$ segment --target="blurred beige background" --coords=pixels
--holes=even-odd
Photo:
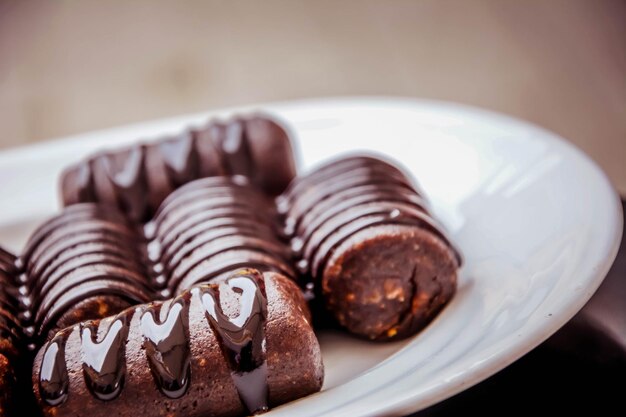
[[[195,1],[173,2],[149,1],[0,1],[0,147],[15,146],[104,127],[232,105],[326,95],[403,95],[456,101],[493,109],[529,120],[569,138],[602,164],[622,193],[626,193],[626,0],[438,1]]]

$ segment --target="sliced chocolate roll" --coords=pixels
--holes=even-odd
[[[414,334],[430,322],[454,294],[461,258],[441,227],[430,215],[427,203],[417,190],[413,182],[399,169],[387,162],[371,157],[349,157],[328,164],[306,176],[295,180],[278,200],[279,209],[284,214],[284,231],[291,239],[291,246],[299,271],[305,278],[304,286],[313,286],[321,301],[338,323],[356,335],[375,340],[388,340],[402,338]]]
[[[15,256],[0,247],[0,417],[9,416],[15,402],[16,373],[19,366],[20,352],[23,348],[21,326],[18,318],[16,301],[14,297],[17,271],[15,264]]]
[[[323,368],[319,346],[310,324],[310,318],[306,302],[298,288],[291,280],[279,274],[245,268],[219,281],[194,287],[167,301],[140,305],[103,320],[83,322],[60,332],[38,352],[33,368],[33,388],[44,415],[81,417],[153,415],[216,416],[230,416],[254,414],[320,390],[323,379]]]
[[[150,247],[151,258],[157,263],[153,267],[162,277],[166,294],[179,293],[199,283],[208,282],[241,267],[255,267],[263,272],[272,271],[291,277],[295,276],[291,263],[291,254],[284,242],[278,238],[279,220],[274,203],[245,179],[241,177],[214,177],[196,180],[180,188],[167,197],[156,213],[153,221],[146,225],[147,234],[153,238]]]
[[[295,165],[290,141],[286,131],[271,119],[262,116],[234,117],[226,122],[214,121],[199,129],[190,129],[172,137],[164,138],[158,142],[136,145],[130,148],[100,153],[66,169],[61,178],[61,193],[65,206],[85,202],[97,202],[115,206],[135,221],[147,221],[163,201],[173,190],[195,179],[213,176],[246,176],[258,187],[270,195],[279,195],[295,175]]]
[[[147,274],[145,247],[145,240],[135,225],[113,207],[86,203],[73,206],[43,224],[33,233],[17,263],[25,279],[21,291],[21,301],[36,338],[45,339],[48,333],[84,320],[107,317],[133,305],[150,301],[154,296]]]

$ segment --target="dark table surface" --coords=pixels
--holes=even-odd
[[[412,417],[433,417],[462,415],[497,416],[524,415],[561,415],[626,416],[626,239],[622,236],[622,242],[616,259],[608,275],[594,296],[577,315],[547,341],[505,369],[481,383],[449,399],[420,412],[413,414]],[[626,200],[621,201],[626,217]]]

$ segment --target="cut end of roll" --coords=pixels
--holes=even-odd
[[[341,325],[352,333],[368,339],[383,341],[401,339],[414,334],[430,322],[452,297],[456,289],[458,261],[453,250],[440,238],[427,230],[401,225],[381,225],[360,231],[340,245],[329,260],[322,276],[322,292],[327,307]]]

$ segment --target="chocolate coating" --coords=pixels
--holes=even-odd
[[[245,269],[217,282],[196,287],[171,300],[138,306],[106,319],[82,323],[59,334],[39,351],[33,366],[33,387],[44,414],[48,416],[104,416],[159,415],[165,411],[170,415],[202,416],[207,415],[239,415],[258,412],[319,390],[324,379],[319,346],[309,323],[310,318],[306,303],[296,285],[290,280],[278,274]],[[66,347],[49,352],[57,337],[63,338]],[[90,358],[95,348],[104,359],[95,365]],[[48,369],[59,371],[52,375]]]
[[[69,378],[65,361],[65,347],[71,330],[67,329],[56,334],[46,345],[44,350],[40,372],[39,385],[39,390],[42,398],[49,406],[56,406],[61,404],[67,399],[69,383]]]
[[[290,277],[295,276],[291,263],[291,254],[285,244],[278,239],[279,219],[272,201],[245,180],[239,177],[198,179],[180,188],[167,197],[159,208],[155,217],[146,227],[153,238],[151,245],[152,258],[156,260],[155,268],[163,275],[167,290],[171,293],[179,293],[199,283],[206,282],[239,268],[252,267],[265,271],[279,272]]]
[[[304,280],[301,284],[307,287],[313,284],[321,302],[338,323],[354,334],[374,340],[386,340],[402,338],[414,334],[431,321],[454,294],[461,258],[443,229],[430,215],[428,205],[411,180],[399,169],[387,162],[371,157],[356,156],[337,160],[321,167],[307,176],[296,179],[277,200],[279,211],[284,215],[284,233],[291,238],[291,249]]]
[[[285,130],[272,120],[266,117],[254,115],[246,117],[237,117],[224,122],[212,121],[202,128],[187,130],[175,136],[164,138],[158,142],[136,145],[130,148],[96,154],[64,170],[61,179],[61,194],[65,206],[86,202],[97,202],[115,206],[134,220],[145,221],[151,217],[164,199],[175,189],[193,180],[204,177],[241,175],[250,178],[255,185],[270,195],[277,195],[283,190],[295,175],[295,164],[293,159],[291,143]]]
[[[145,262],[145,241],[135,225],[113,207],[87,203],[69,207],[43,224],[33,233],[17,263],[26,279],[20,295],[22,306],[30,313],[37,338],[45,339],[49,333],[84,320],[102,318],[123,310],[131,305],[149,301],[155,297],[149,283]]]
[[[188,321],[191,293],[185,293],[173,300],[169,307],[164,319],[159,320],[162,304],[156,303],[141,313],[140,323],[145,340],[144,346],[146,353],[155,382],[160,391],[166,396],[173,399],[179,398],[185,394],[189,386],[190,376],[190,353],[188,339]]]
[[[112,206],[89,203],[70,205],[60,214],[42,224],[32,235],[17,263],[22,274],[26,277],[21,296],[22,306],[30,315],[37,337],[44,339],[57,330],[81,321],[109,316],[130,306],[181,292],[193,285],[210,280],[238,268],[253,266],[265,271],[275,271],[294,277],[290,251],[278,237],[278,215],[273,202],[244,177],[208,177],[192,181],[166,197],[150,222],[143,227]]]

